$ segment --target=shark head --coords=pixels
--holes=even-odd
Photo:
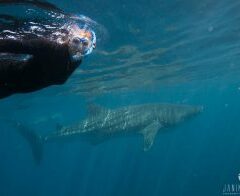
[[[201,106],[180,105],[168,105],[166,108],[166,104],[164,107],[161,107],[157,109],[156,114],[157,112],[157,117],[159,121],[160,122],[164,125],[168,125],[175,124],[198,114],[203,111],[203,107]]]
[[[198,114],[203,111],[203,107],[201,106],[194,106],[184,105],[182,106],[176,107],[175,110],[176,115],[175,115],[177,122],[181,121],[185,121],[184,120],[194,116]]]

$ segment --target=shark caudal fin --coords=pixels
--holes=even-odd
[[[40,163],[42,159],[43,151],[43,141],[41,137],[37,135],[34,131],[29,128],[25,126],[20,123],[17,123],[17,129],[20,134],[24,137],[30,146],[32,151],[33,156],[36,163]]]

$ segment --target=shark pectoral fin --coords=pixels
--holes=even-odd
[[[162,126],[159,122],[153,122],[153,123],[144,128],[141,132],[143,134],[144,138],[144,151],[148,151],[152,146],[156,135],[158,131]]]

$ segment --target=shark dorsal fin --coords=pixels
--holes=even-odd
[[[148,151],[152,146],[156,135],[158,131],[162,126],[159,122],[154,122],[152,123],[143,129],[141,132],[143,134],[144,138],[144,151]]]
[[[87,107],[88,113],[89,115],[94,116],[99,114],[107,110],[103,107],[99,105],[95,104],[92,104],[88,105],[88,109]]]
[[[63,125],[59,123],[57,123],[56,128],[57,130],[61,130],[63,127]]]

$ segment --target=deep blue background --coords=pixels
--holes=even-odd
[[[240,27],[239,23],[240,13],[240,3],[234,0],[226,1],[195,1],[189,0],[179,1],[175,0],[169,1],[152,0],[148,1],[115,1],[111,0],[97,1],[52,1],[66,11],[89,16],[107,28],[108,33],[98,47],[97,51],[85,59],[81,67],[64,86],[52,87],[30,94],[16,95],[0,101],[1,120],[0,155],[0,196],[19,195],[88,195],[138,195],[190,195],[221,195],[224,184],[237,183],[237,176],[240,171],[240,131],[239,119],[240,103],[239,53],[240,45]],[[56,123],[69,125],[87,116],[86,106],[92,102],[111,108],[116,108],[125,105],[154,102],[164,102],[171,103],[203,105],[205,109],[199,116],[159,134],[150,152],[143,152],[143,141],[142,137],[114,139],[96,146],[76,141],[49,143],[44,146],[44,154],[42,162],[38,165],[34,162],[29,145],[7,121],[11,119],[24,123],[40,134],[48,133],[55,130]],[[126,53],[116,52],[123,46],[127,47]],[[157,48],[163,48],[165,52],[159,52]],[[129,52],[130,47],[137,49]],[[110,54],[115,51],[116,55]]]

